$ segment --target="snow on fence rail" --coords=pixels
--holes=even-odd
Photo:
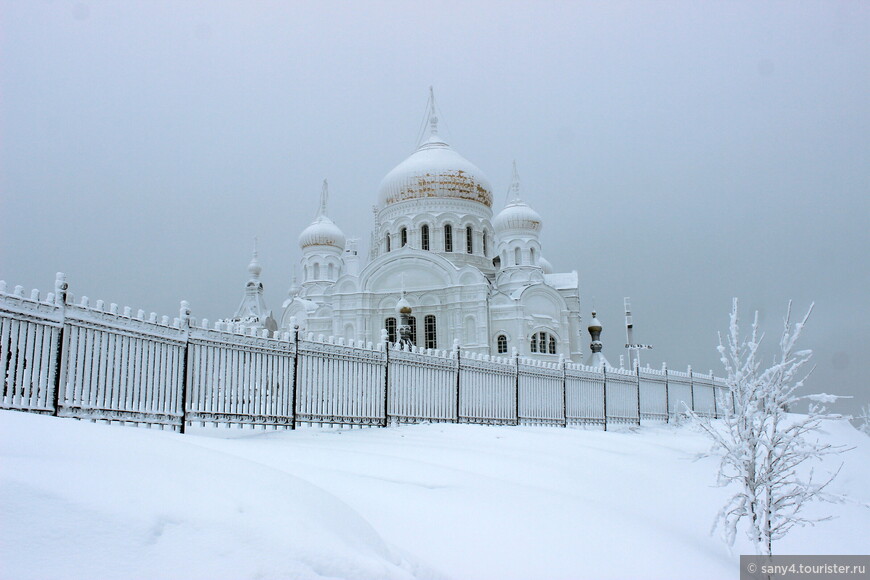
[[[77,304],[68,292],[65,277],[58,273],[54,291],[43,299],[35,289],[26,297],[20,285],[11,291],[0,280],[0,370],[3,382],[0,408],[184,431],[189,425],[289,428],[302,425],[385,426],[392,423],[445,422],[571,426],[601,426],[668,420],[688,408],[707,416],[719,416],[724,405],[732,404],[722,379],[697,373],[649,369],[598,369],[561,360],[557,363],[465,353],[456,342],[449,352],[387,343],[384,334],[379,344],[277,332],[243,332],[221,323],[195,322],[185,301],[177,318],[162,317],[83,298]]]

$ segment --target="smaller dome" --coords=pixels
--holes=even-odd
[[[513,230],[519,230],[537,233],[541,232],[542,224],[542,217],[526,203],[517,199],[508,204],[492,221],[492,225],[497,233]]]
[[[345,235],[341,230],[326,214],[326,209],[328,194],[328,183],[324,178],[321,194],[319,211],[315,219],[299,236],[299,244],[301,249],[305,249],[311,246],[328,246],[335,247],[342,251],[344,250],[346,241]]]
[[[542,257],[539,260],[539,264],[541,267],[544,274],[552,274],[554,270],[552,265],[546,258]]]
[[[511,188],[511,198],[503,210],[493,219],[492,224],[497,234],[509,231],[518,231],[538,234],[542,227],[542,217],[520,198],[520,181],[515,162],[514,161]]]
[[[330,219],[324,215],[320,215],[300,234],[299,239],[300,248],[304,249],[311,246],[330,246],[335,247],[343,251],[345,246],[346,240],[345,236],[341,229]]]

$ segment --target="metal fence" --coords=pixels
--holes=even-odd
[[[290,333],[242,331],[221,323],[195,322],[185,301],[174,320],[97,301],[93,306],[86,297],[75,305],[62,274],[58,275],[54,291],[43,299],[35,289],[27,298],[19,285],[11,293],[0,280],[0,370],[3,384],[1,408],[182,431],[193,425],[293,428],[304,425],[383,426],[395,423],[446,422],[604,427],[648,421],[667,422],[687,408],[706,416],[718,416],[727,391],[724,381],[709,374],[649,369],[597,369],[560,360],[557,364],[514,356],[498,357],[466,353],[456,345],[448,352],[380,342],[376,344]]]

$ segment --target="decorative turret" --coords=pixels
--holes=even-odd
[[[342,257],[346,242],[345,235],[337,225],[327,216],[328,184],[324,178],[318,212],[314,220],[299,236],[299,244],[302,251],[303,280],[301,295],[306,296],[317,293],[312,291],[312,285],[319,283],[331,284],[337,280],[341,273],[343,264]]]
[[[346,239],[344,234],[326,214],[327,209],[328,191],[328,182],[324,178],[320,199],[320,203],[317,215],[314,220],[299,236],[299,242],[300,248],[304,251],[309,248],[315,246],[333,247],[342,252],[345,245]]]
[[[593,310],[591,319],[588,327],[588,331],[591,337],[591,342],[590,346],[591,352],[590,356],[586,362],[587,366],[598,368],[610,367],[610,365],[602,353],[603,345],[600,339],[600,336],[603,329],[601,322],[597,318],[597,313]]]
[[[258,259],[257,239],[255,238],[251,261],[248,266],[249,279],[245,286],[245,293],[234,317],[224,321],[235,325],[239,325],[249,328],[267,329],[272,332],[277,329],[277,324],[272,316],[272,312],[267,307],[264,300],[264,287],[260,279],[262,268]]]
[[[542,217],[520,198],[520,181],[515,160],[513,164],[512,181],[509,192],[509,198],[505,207],[492,221],[497,236],[501,237],[513,233],[537,237],[542,228]]]
[[[506,206],[492,221],[496,236],[499,272],[497,280],[500,287],[516,287],[543,282],[543,265],[541,261],[541,246],[539,240],[539,235],[542,228],[542,217],[520,198],[520,181],[515,161],[513,167],[512,181]]]

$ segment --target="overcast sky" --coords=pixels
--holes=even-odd
[[[232,316],[242,295],[254,235],[259,237],[267,304],[278,312],[300,256],[296,237],[315,215],[322,178],[330,179],[330,214],[345,233],[367,247],[381,177],[413,151],[431,84],[441,109],[442,131],[454,148],[486,172],[495,189],[496,211],[504,204],[514,158],[522,178],[523,197],[544,217],[543,252],[558,271],[579,271],[584,325],[594,302],[604,326],[605,354],[615,363],[624,349],[623,296],[632,297],[637,341],[654,345],[641,362],[722,373],[715,350],[717,331],[725,329],[732,296],[740,296],[747,318],[758,308],[773,346],[789,298],[800,312],[817,302],[803,345],[816,351],[812,390],[856,396],[843,410],[870,403],[870,305],[870,2],[263,2],[1,1],[0,15],[0,279],[48,291],[57,271],[66,271],[73,294],[176,316],[180,299],[190,300],[196,318]]]

